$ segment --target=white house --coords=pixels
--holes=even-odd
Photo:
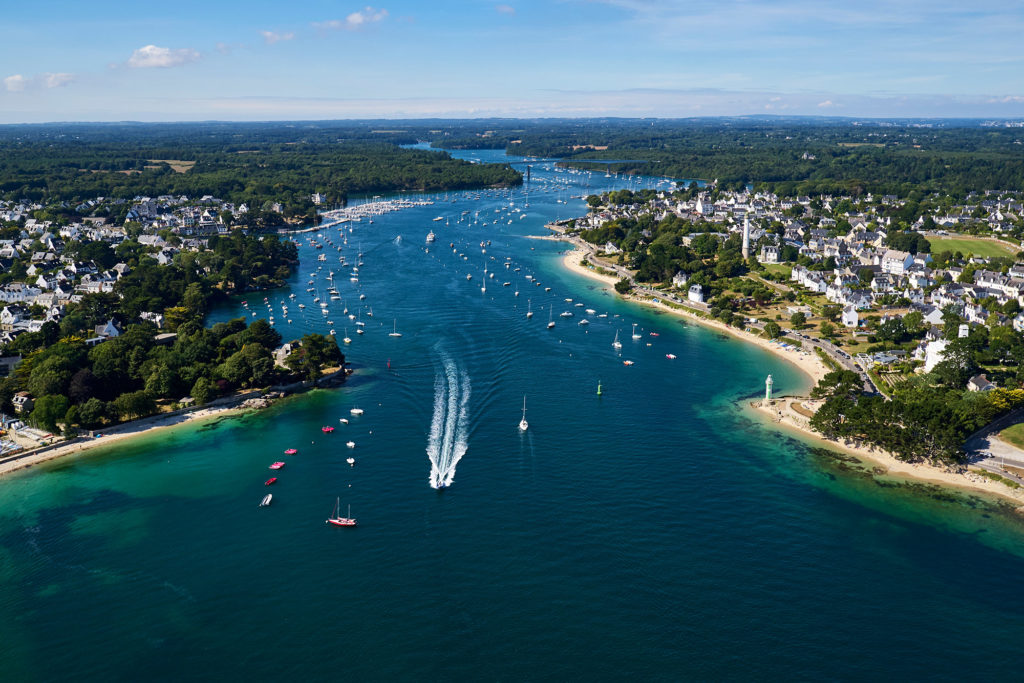
[[[841,323],[848,328],[856,328],[859,323],[859,314],[857,310],[854,306],[849,305],[843,308],[841,316]]]
[[[687,274],[681,271],[673,276],[672,281],[672,285],[677,288],[681,288],[685,287],[688,280]]]
[[[975,392],[984,392],[993,390],[996,386],[985,377],[987,376],[983,373],[970,378],[967,384],[967,390]]]
[[[913,256],[907,252],[895,250],[887,250],[881,258],[881,265],[883,272],[895,275],[902,275],[914,262]]]
[[[924,372],[930,372],[940,362],[944,359],[944,351],[949,342],[945,339],[934,341],[928,343],[925,352]]]
[[[704,296],[701,285],[695,284],[688,289],[688,300],[697,303],[704,303]]]
[[[97,326],[94,329],[96,336],[106,338],[114,338],[120,336],[120,331],[112,320],[108,320],[105,324]]]

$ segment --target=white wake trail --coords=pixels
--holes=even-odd
[[[431,467],[429,478],[430,485],[435,487],[440,478],[440,471],[437,466],[441,449],[441,440],[444,416],[445,392],[445,385],[440,373],[435,380],[435,397],[433,414],[427,448],[427,452]]]
[[[470,393],[470,384],[468,374],[461,371],[461,383],[459,370],[452,358],[442,355],[443,375],[439,373],[435,380],[435,400],[427,451],[431,464],[429,480],[431,486],[437,488],[449,486],[453,482],[456,465],[468,449],[468,404]]]
[[[451,456],[451,460],[448,470],[448,476],[445,482],[446,486],[450,484],[454,476],[456,466],[468,449],[468,405],[471,392],[469,376],[463,371],[461,393],[455,435],[455,441]]]

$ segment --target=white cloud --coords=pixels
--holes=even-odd
[[[134,51],[127,63],[131,68],[165,68],[177,66],[196,61],[200,58],[200,52],[190,48],[173,49],[152,45],[148,45]]]
[[[54,88],[61,87],[70,83],[75,79],[74,74],[66,73],[43,73],[40,77],[46,88]]]
[[[20,92],[28,90],[35,90],[41,88],[51,89],[67,85],[75,80],[75,75],[70,73],[44,73],[28,77],[20,74],[16,74],[3,79],[4,85],[7,91],[14,92]]]
[[[500,4],[495,6],[495,10],[499,13],[512,15],[516,12],[515,8],[509,5],[505,4]]]
[[[818,103],[816,107],[822,108],[826,108],[835,106],[835,104],[830,100],[825,100],[823,101]]]
[[[315,28],[323,30],[358,30],[366,25],[384,20],[388,15],[387,9],[376,9],[367,5],[363,10],[351,13],[343,20],[330,20],[322,22],[315,22],[311,25]]]
[[[3,79],[6,89],[11,92],[17,92],[25,90],[25,89],[29,81],[30,80],[19,74],[15,74]]]
[[[277,32],[264,30],[260,32],[266,44],[272,45],[278,42],[294,40],[295,36],[295,32],[289,32],[279,33]]]

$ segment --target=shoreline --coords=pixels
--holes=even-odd
[[[347,376],[346,368],[339,368],[319,378],[317,386],[309,386],[302,381],[281,387],[238,393],[216,399],[205,406],[188,408],[168,413],[154,415],[113,426],[108,430],[102,430],[102,437],[81,437],[46,447],[41,450],[21,454],[15,453],[0,461],[0,480],[7,476],[49,461],[74,455],[79,455],[121,442],[139,438],[187,424],[240,415],[265,407],[278,399],[314,388],[326,389],[336,385],[339,377],[343,378]]]
[[[661,302],[655,302],[632,294],[621,297],[625,300],[655,308],[729,335],[746,342],[753,344],[783,360],[788,362],[806,375],[810,382],[809,387],[814,385],[830,370],[816,354],[791,348],[784,348],[777,344],[742,329],[727,325],[720,321],[699,316],[685,309],[675,308]],[[616,277],[598,273],[582,265],[582,261],[590,255],[574,241],[558,235],[530,237],[532,239],[564,242],[574,246],[573,250],[566,253],[562,259],[563,266],[575,273],[603,283],[611,287],[618,281]]]
[[[772,405],[765,406],[763,401],[745,401],[744,410],[769,420],[775,427],[804,441],[812,442],[818,446],[852,455],[863,463],[873,465],[884,470],[875,474],[929,483],[994,496],[1014,505],[1018,512],[1024,512],[1024,489],[1013,489],[998,481],[986,478],[965,466],[962,472],[925,463],[912,463],[900,460],[885,450],[827,438],[799,422],[779,408],[779,404],[802,399],[798,397],[786,397],[773,400]]]
[[[773,425],[806,441],[813,441],[818,445],[852,455],[861,461],[885,469],[882,474],[991,495],[1014,505],[1019,511],[1024,512],[1024,489],[1013,489],[1002,483],[982,476],[965,467],[962,472],[953,471],[925,463],[909,463],[898,459],[890,453],[877,449],[831,440],[803,425],[773,406],[761,406],[762,401],[746,402],[751,406],[746,408],[770,420]],[[813,386],[830,370],[816,354],[783,348],[763,338],[715,320],[704,318],[684,309],[679,309],[628,294],[623,299],[639,304],[651,306],[727,334],[745,342],[754,344],[794,366],[807,376]],[[590,253],[575,241],[560,235],[547,235],[530,238],[568,243],[574,247],[562,257],[563,266],[575,273],[613,287],[618,278],[595,272],[581,264]],[[802,400],[801,397],[790,396],[776,401]]]
[[[0,479],[15,473],[49,461],[73,455],[79,455],[107,446],[153,434],[183,425],[244,413],[255,409],[238,404],[218,406],[210,406],[184,412],[178,412],[151,416],[112,427],[103,431],[101,436],[93,438],[82,437],[86,440],[76,440],[38,452],[21,455],[15,454],[8,460],[0,462]]]

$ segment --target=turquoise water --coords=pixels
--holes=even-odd
[[[1011,587],[1024,566],[1021,521],[993,503],[924,486],[895,483],[766,428],[739,405],[760,392],[769,371],[781,392],[799,390],[807,382],[792,366],[738,341],[617,300],[606,290],[560,268],[560,244],[523,238],[544,233],[544,221],[583,213],[580,193],[657,181],[570,174],[535,161],[530,188],[435,196],[436,204],[324,231],[352,262],[364,252],[357,286],[330,245],[319,252],[302,240],[303,265],[290,288],[268,294],[277,326],[287,338],[332,327],[354,339],[345,350],[357,371],[344,388],[285,399],[266,411],[177,429],[104,452],[53,463],[0,482],[0,659],[6,680],[327,679],[492,679],[753,678],[1006,677],[1024,630],[1024,603]],[[315,310],[330,268],[348,308],[373,307],[362,336],[332,300],[328,317]],[[464,449],[447,491],[431,489],[428,447],[444,465]],[[356,529],[329,528],[323,523],[338,496],[360,522]],[[277,486],[264,488],[270,462],[287,459]],[[240,303],[215,312],[214,321],[247,313]],[[248,310],[267,315],[262,295],[252,294]],[[517,430],[524,394],[530,429]],[[279,307],[294,292],[289,324]],[[499,159],[497,152],[467,152],[467,158]],[[427,252],[423,237],[433,228],[439,238]],[[272,507],[256,508],[266,491],[275,494]],[[624,346],[620,356],[610,345],[617,329]],[[495,277],[480,291],[485,263]],[[551,305],[557,327],[545,330]]]

